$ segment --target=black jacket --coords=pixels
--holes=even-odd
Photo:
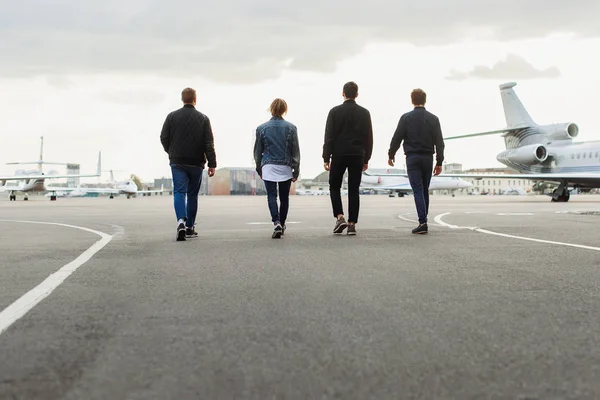
[[[344,103],[331,109],[327,118],[323,151],[323,158],[325,163],[328,163],[333,155],[359,155],[364,157],[364,164],[368,163],[371,157],[373,144],[373,133],[370,113],[368,110],[356,104],[355,100],[346,100]]]
[[[423,107],[415,107],[415,109],[401,116],[397,128],[391,141],[390,148],[388,154],[390,160],[395,160],[395,155],[404,140],[404,151],[406,155],[411,154],[436,154],[436,165],[441,166],[444,159],[444,143],[442,135],[440,123],[438,117],[428,111]]]
[[[168,114],[164,123],[160,137],[164,149],[169,155],[170,163],[177,164],[191,165],[204,167],[207,160],[209,169],[217,167],[214,145],[214,139],[209,118],[205,115],[195,109],[193,105],[186,104],[181,108]]]

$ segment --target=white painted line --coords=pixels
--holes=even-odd
[[[496,213],[496,215],[503,216],[533,216],[536,214],[530,213]]]
[[[12,324],[18,320],[49,295],[68,277],[111,241],[112,236],[105,233],[87,228],[71,225],[57,223],[30,221],[6,220],[0,220],[0,222],[23,223],[46,225],[53,225],[77,229],[93,233],[101,237],[101,239],[95,243],[77,258],[46,278],[43,282],[31,290],[0,312],[0,334],[6,331]]]
[[[398,215],[398,218],[404,221],[413,223],[418,224],[419,224],[419,221],[417,220],[410,219],[405,217],[405,215],[415,215],[412,213],[404,213],[406,214],[402,214]]]
[[[439,224],[452,229],[466,229],[473,230],[477,232],[492,235],[516,239],[541,243],[565,246],[590,250],[596,251],[600,251],[600,247],[596,247],[577,244],[553,241],[534,238],[518,236],[491,231],[475,227],[463,227],[449,224],[444,222],[442,218],[452,213],[448,212],[439,215],[435,217],[436,222]]]
[[[506,234],[485,230],[486,229],[477,228],[476,231],[482,233],[499,236],[510,238],[549,244],[559,245],[578,248],[591,250],[596,251],[600,251],[600,247],[596,247],[576,244],[560,242],[546,240],[526,237],[517,236],[513,235]]]
[[[442,218],[452,213],[449,212],[437,215],[434,219],[437,224],[451,229],[465,229],[474,230],[478,228],[476,227],[465,227],[449,224],[443,221]]]
[[[418,224],[418,221],[416,220],[410,219],[403,216],[409,214],[400,214],[402,215],[398,215],[398,218],[407,222],[409,222]]]
[[[273,222],[249,222],[246,224],[251,225],[273,225]],[[286,225],[291,224],[300,224],[304,222],[295,222],[291,221],[293,222],[286,222]]]

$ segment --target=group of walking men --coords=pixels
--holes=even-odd
[[[359,216],[360,200],[359,194],[362,172],[367,171],[373,148],[373,132],[370,111],[356,103],[359,88],[355,82],[348,82],[343,87],[343,103],[331,109],[327,117],[322,155],[325,170],[329,172],[330,195],[333,214],[336,220],[333,232],[338,235],[347,230],[347,235],[356,235],[356,225]],[[205,166],[208,162],[208,176],[213,177],[217,166],[213,134],[209,118],[196,109],[196,91],[187,87],[182,92],[183,107],[168,114],[164,123],[160,137],[164,150],[168,153],[173,177],[174,205],[177,221],[177,241],[199,237],[195,227],[199,191]],[[444,143],[438,117],[425,109],[426,93],[420,89],[414,89],[410,95],[414,109],[402,115],[391,141],[388,153],[388,165],[394,166],[396,154],[403,142],[407,173],[413,193],[420,225],[412,230],[415,235],[428,233],[427,217],[429,208],[429,187],[432,175],[440,175],[444,158]],[[272,238],[280,238],[285,234],[291,184],[298,179],[300,168],[300,150],[297,127],[282,117],[288,112],[287,102],[277,97],[270,105],[272,118],[257,127],[254,151],[256,170],[265,184],[269,209],[274,227]],[[341,195],[342,182],[347,170],[348,176],[348,219],[345,218]]]

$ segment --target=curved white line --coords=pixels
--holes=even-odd
[[[438,224],[442,225],[451,229],[469,229],[481,233],[498,236],[509,238],[535,242],[547,244],[559,245],[564,246],[584,249],[596,251],[600,251],[600,247],[596,247],[590,246],[571,243],[560,242],[547,240],[513,235],[501,233],[475,227],[463,227],[449,224],[443,221],[442,218],[452,213],[448,212],[436,216],[435,220]]]
[[[405,213],[397,216],[400,219],[404,221],[413,223],[417,224],[420,222],[417,220],[410,219],[405,217],[405,215],[414,215],[414,213]],[[436,222],[437,224],[437,221]]]
[[[474,227],[463,227],[455,225],[449,224],[443,221],[442,218],[443,217],[448,215],[452,213],[448,212],[445,212],[447,213],[440,214],[435,217],[434,220],[437,224],[451,229],[464,229],[475,230],[478,228]]]
[[[53,225],[77,229],[96,234],[102,238],[95,243],[73,261],[67,264],[49,276],[41,283],[0,312],[0,335],[4,332],[15,322],[22,317],[34,307],[54,291],[63,281],[111,241],[112,236],[105,233],[87,228],[71,225],[58,223],[14,220],[0,220],[2,222],[24,223],[46,225]]]

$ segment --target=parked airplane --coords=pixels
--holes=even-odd
[[[497,155],[497,160],[507,166],[522,173],[520,174],[485,175],[461,174],[451,174],[455,176],[477,178],[486,178],[527,179],[536,181],[555,182],[560,184],[551,196],[553,202],[567,202],[570,197],[569,186],[576,188],[600,188],[600,141],[572,142],[579,135],[579,128],[574,122],[570,122],[547,125],[539,125],[534,122],[521,102],[513,89],[517,83],[511,82],[499,85],[507,127],[501,130],[457,136],[445,138],[447,140],[497,134],[503,134],[506,149]]]
[[[391,195],[397,193],[398,197],[402,197],[406,194],[412,191],[408,178],[409,177],[397,175],[369,173],[367,169],[362,175],[361,188],[366,189],[389,191]],[[450,177],[433,176],[430,185],[430,190],[451,190],[454,197],[454,192],[458,189],[467,189],[472,187],[472,184],[454,176]]]
[[[116,195],[122,194],[127,196],[129,200],[132,196],[135,197],[139,194],[157,194],[165,192],[164,188],[153,190],[138,190],[137,185],[133,179],[129,179],[128,181],[119,182],[115,182],[114,187],[112,188],[82,188],[82,190],[88,193],[110,194],[109,198],[113,199],[115,194]]]
[[[51,192],[50,200],[56,200],[56,190],[67,190],[70,188],[52,188],[46,186],[46,179],[64,179],[71,178],[94,177],[99,177],[101,174],[101,152],[99,152],[98,159],[97,170],[95,174],[81,174],[77,175],[71,174],[62,175],[58,174],[46,175],[41,171],[41,165],[45,163],[40,158],[40,161],[36,162],[39,166],[39,172],[34,172],[30,174],[0,177],[0,182],[3,186],[0,186],[0,192],[10,192],[9,197],[9,201],[16,201],[16,192],[20,192],[25,193],[24,200],[28,200],[28,193],[33,192]],[[18,181],[19,185],[9,185],[6,181]]]
[[[507,127],[500,130],[443,138],[447,140],[467,138],[488,135],[503,134],[506,150],[497,155],[497,160],[507,166],[520,172],[520,174],[442,174],[438,177],[463,177],[481,179],[495,178],[506,179],[526,179],[536,181],[560,183],[551,196],[553,202],[567,202],[570,197],[569,187],[589,189],[600,187],[600,141],[572,142],[579,133],[579,127],[572,122],[543,125],[536,124],[530,116],[513,89],[516,83],[512,82],[499,85]]]
[[[71,189],[72,188],[57,188],[52,192],[46,194],[45,197],[52,197],[53,195],[59,198],[64,197],[72,198],[79,197],[86,197],[87,193],[84,188],[83,188],[79,187]]]

